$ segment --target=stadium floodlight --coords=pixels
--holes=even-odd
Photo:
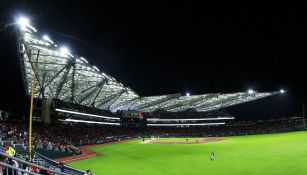
[[[93,66],[93,70],[94,69],[99,72],[100,72],[99,68],[95,66]]]
[[[285,93],[285,90],[284,89],[280,89],[280,93]]]
[[[190,96],[190,93],[188,92],[187,91],[186,96]]]
[[[73,114],[75,114],[87,116],[100,118],[111,119],[116,120],[120,120],[120,118],[112,117],[103,116],[99,115],[90,114],[78,112],[66,110],[60,109],[56,109],[56,111],[61,112]]]
[[[50,39],[48,35],[44,35],[43,38],[45,40],[53,44],[55,43]]]
[[[69,54],[69,49],[66,47],[61,47],[60,50],[61,55],[65,56]]]
[[[81,120],[69,119],[61,120],[60,118],[60,121],[69,122],[85,123],[91,124],[95,124],[110,125],[120,125],[120,123],[116,123],[106,122],[90,121],[86,120]]]
[[[254,92],[254,90],[250,89],[248,90],[248,94],[253,94]]]
[[[72,111],[61,109],[56,108],[55,111],[66,113],[73,114],[81,115],[86,116],[101,118],[116,120],[120,120],[120,118],[112,117],[110,117],[98,115],[91,114],[78,112]]]
[[[28,26],[30,23],[29,19],[25,17],[19,17],[17,20],[17,24],[21,26],[22,27]]]
[[[87,63],[89,62],[83,57],[80,57],[80,59]]]
[[[45,35],[44,34],[43,39],[49,41],[50,40],[49,36]]]

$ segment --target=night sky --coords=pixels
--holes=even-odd
[[[18,115],[26,115],[27,101],[23,87],[17,53],[16,30],[11,24],[16,16],[23,15],[29,16],[32,24],[43,34],[47,34],[57,43],[68,46],[72,52],[84,57],[93,65],[97,66],[102,71],[115,77],[118,81],[131,88],[142,96],[158,95],[174,93],[185,93],[198,94],[216,92],[228,93],[242,91],[252,88],[258,91],[274,91],[283,88],[289,90],[286,95],[251,103],[246,107],[242,106],[247,113],[251,111],[266,111],[265,107],[275,110],[261,115],[269,118],[268,113],[275,116],[300,115],[300,105],[306,100],[306,79],[307,73],[305,61],[307,57],[306,47],[307,39],[307,4],[212,4],[171,2],[165,1],[160,2],[102,1],[69,1],[65,0],[43,1],[0,1],[0,48],[1,58],[0,78],[1,86],[0,109],[9,109]]]

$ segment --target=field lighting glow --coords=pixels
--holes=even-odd
[[[280,89],[280,93],[285,93],[285,90],[284,89]]]
[[[50,38],[48,35],[43,35],[42,39],[43,38],[46,42],[47,41],[51,43],[54,44],[54,43]],[[55,44],[54,46],[56,46]]]
[[[190,96],[190,93],[188,92],[187,91],[186,96]]]
[[[249,89],[248,92],[248,94],[253,94],[254,92],[254,90],[253,89]]]
[[[17,20],[17,24],[21,26],[22,27],[28,26],[30,23],[29,19],[25,17],[19,17]]]
[[[95,124],[110,125],[118,125],[119,127],[120,123],[116,123],[106,122],[101,122],[93,121],[81,120],[69,119],[61,120],[60,118],[60,121],[69,122],[85,123],[91,124]]]
[[[110,119],[116,120],[120,120],[120,118],[110,117],[98,115],[84,113],[73,111],[66,110],[62,109],[55,109],[55,111],[66,113],[75,114],[86,116],[101,118]]]
[[[61,55],[68,55],[69,53],[69,49],[66,47],[61,47],[60,50]]]
[[[49,36],[45,35],[44,34],[43,39],[49,41],[50,40]]]

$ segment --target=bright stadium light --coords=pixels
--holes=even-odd
[[[83,57],[80,57],[80,59],[87,63],[89,62]]]
[[[50,43],[54,44],[54,42],[50,39],[48,35],[43,35],[43,39],[46,41],[50,42]]]
[[[285,90],[284,89],[280,89],[280,93],[285,93]]]
[[[190,96],[190,93],[188,92],[187,91],[186,96]]]
[[[69,122],[85,123],[94,124],[110,125],[120,125],[120,123],[103,122],[93,121],[81,120],[69,119],[61,120],[60,118],[60,121]]]
[[[94,69],[99,72],[100,72],[99,68],[95,66],[93,66],[93,70]]]
[[[50,40],[49,36],[45,35],[44,34],[43,39],[49,41]]]
[[[101,118],[116,120],[120,120],[120,118],[112,117],[103,116],[99,115],[90,114],[78,112],[61,109],[57,109],[56,107],[55,111],[66,113],[73,114],[81,115],[86,116]]]
[[[254,90],[250,89],[248,90],[248,94],[253,94],[254,92]]]
[[[65,56],[69,54],[69,49],[66,47],[61,47],[60,50],[61,55]]]
[[[29,19],[25,17],[19,17],[17,20],[17,24],[21,26],[22,27],[28,26],[30,23]]]

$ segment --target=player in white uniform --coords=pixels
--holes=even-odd
[[[215,156],[213,151],[212,151],[209,156],[211,160],[214,160]]]

